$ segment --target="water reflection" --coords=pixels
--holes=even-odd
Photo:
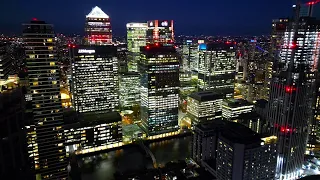
[[[141,169],[146,168],[153,168],[152,160],[146,156],[144,152],[138,147],[133,147],[127,148],[123,150],[114,151],[94,156],[84,158],[85,163],[84,163],[82,171],[82,179],[85,180],[114,180],[113,176],[115,172],[120,171],[118,172],[132,171]],[[163,165],[168,162],[173,161],[182,160],[190,156],[191,147],[190,145],[191,137],[182,138],[162,141],[153,143],[149,145],[150,150],[154,153],[158,164]]]

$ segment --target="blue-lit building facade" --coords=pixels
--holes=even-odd
[[[174,46],[165,46],[157,44],[141,47],[141,56],[139,65],[139,69],[141,76],[141,119],[144,128],[149,135],[153,135],[176,131],[178,128],[178,112],[179,90],[179,60]]]

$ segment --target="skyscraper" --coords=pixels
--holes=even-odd
[[[144,127],[150,136],[152,135],[170,132],[174,131],[178,129],[178,111],[179,89],[179,61],[175,47],[171,46],[163,46],[158,44],[141,47],[141,57],[139,67],[141,75],[141,119]]]
[[[118,106],[118,96],[117,92],[118,88],[118,63],[116,54],[117,50],[115,46],[111,45],[107,45],[105,46],[76,46],[75,48],[71,48],[71,52],[73,60],[72,67],[72,81],[73,103],[76,111],[80,113],[91,112],[105,112],[114,111]]]
[[[158,43],[169,44],[173,44],[175,39],[174,34],[174,26],[173,28],[174,23],[173,20],[153,20],[146,22],[148,23],[147,38],[147,43],[149,44]]]
[[[56,52],[55,37],[52,24],[48,24],[43,21],[38,21],[37,19],[33,19],[30,23],[24,24],[23,39],[25,44],[26,64],[28,72],[29,85],[28,89],[27,100],[32,100],[33,122],[28,128],[28,138],[29,146],[33,148],[29,152],[29,157],[34,158],[34,167],[38,176],[44,179],[66,179],[67,175],[66,169],[67,163],[65,156],[65,151],[63,131],[63,124],[62,107],[60,97],[59,69],[57,65]]]
[[[97,6],[95,6],[92,10],[86,17],[85,34],[86,32],[86,43],[90,45],[101,45],[112,44],[112,32],[110,20],[110,17],[106,14]]]
[[[271,132],[278,137],[279,143],[277,171],[277,178],[281,179],[294,179],[299,175],[299,171],[304,160],[304,155],[306,148],[306,144],[308,136],[308,125],[312,116],[312,109],[311,107],[313,95],[312,89],[315,81],[315,77],[314,73],[318,67],[320,44],[320,22],[314,18],[308,17],[303,17],[299,18],[297,14],[295,19],[279,19],[273,21],[272,47],[273,75],[272,73],[271,89],[267,114],[267,120],[271,128]]]
[[[198,63],[199,71],[198,69],[199,89],[202,90],[211,90],[220,93],[224,93],[228,97],[232,97],[234,93],[234,89],[235,75],[236,67],[235,50],[232,42],[228,42],[224,43],[219,43],[209,44],[205,47],[200,46],[199,65]]]
[[[146,37],[147,27],[148,29],[147,23],[129,23],[126,25],[127,29],[127,38],[128,50],[129,54],[128,55],[129,61],[128,70],[134,72],[138,72],[137,63],[140,58],[140,47],[145,46],[146,44]]]
[[[132,107],[132,106],[140,104],[140,75],[137,73],[122,73],[119,77],[119,95],[120,105],[122,109],[124,109]]]

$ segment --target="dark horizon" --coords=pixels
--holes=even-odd
[[[272,19],[287,17],[291,14],[291,8],[296,0],[271,0],[267,1],[245,0],[247,2],[231,0],[227,1],[213,2],[206,0],[200,2],[183,3],[175,1],[171,3],[169,8],[168,5],[153,4],[146,0],[128,1],[114,1],[106,3],[96,0],[92,2],[81,0],[76,1],[74,0],[65,1],[59,0],[50,2],[46,1],[34,0],[31,2],[26,2],[22,0],[15,0],[14,2],[10,1],[6,1],[0,2],[0,6],[5,8],[0,11],[0,24],[1,26],[0,33],[21,35],[22,29],[22,23],[29,22],[33,17],[55,25],[55,32],[67,34],[84,34],[84,29],[85,17],[91,10],[95,6],[99,6],[104,12],[110,16],[113,34],[117,36],[122,36],[126,35],[126,31],[125,24],[131,22],[144,22],[155,19],[166,20],[174,20],[176,34],[193,35],[220,35],[224,36],[228,35],[232,36],[237,35],[257,35],[270,34]]]

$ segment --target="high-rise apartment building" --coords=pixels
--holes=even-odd
[[[29,83],[28,92],[26,96],[27,101],[31,100],[32,104],[33,118],[33,123],[27,127],[28,131],[28,146],[32,148],[29,152],[29,157],[33,158],[34,165],[37,175],[43,179],[66,179],[67,175],[67,162],[65,156],[65,151],[63,131],[63,127],[64,123],[62,113],[62,108],[60,96],[59,68],[57,64],[56,53],[55,37],[52,24],[48,24],[43,21],[39,21],[35,19],[25,25],[24,23],[23,38],[25,45],[26,63],[28,74]]]
[[[199,89],[204,91],[205,90],[211,90],[216,92],[223,93],[228,97],[232,97],[234,93],[234,89],[235,75],[236,67],[235,50],[231,41],[226,43],[220,43],[208,44],[205,50],[199,51],[199,63],[198,65],[199,69],[198,73],[199,85]]]
[[[308,134],[309,123],[312,118],[312,101],[314,93],[313,90],[315,79],[314,73],[318,68],[320,44],[320,21],[310,17],[296,17],[295,20],[291,19],[279,19],[273,21],[272,47],[273,51],[273,70],[267,118],[272,133],[278,137],[279,142],[277,172],[277,179],[295,179],[300,175],[299,171],[304,160],[304,156]]]
[[[147,22],[148,27],[147,34],[147,43],[150,44],[156,43],[169,44],[173,44],[175,40],[174,33],[174,24],[173,20],[152,20]]]
[[[206,169],[219,180],[224,180],[228,179],[233,180],[237,180],[266,179],[264,180],[274,179],[277,159],[276,155],[277,143],[277,136],[261,136],[241,124],[227,121],[215,120],[195,126],[194,133],[192,139],[192,158]]]
[[[141,75],[141,117],[142,123],[149,135],[153,135],[158,134],[176,131],[178,128],[178,112],[179,90],[179,59],[175,47],[171,46],[163,46],[160,44],[155,44],[153,45],[148,45],[141,48],[141,57],[139,66],[139,70]]]
[[[128,69],[129,71],[138,72],[137,63],[139,61],[140,57],[140,47],[142,47],[146,45],[146,35],[148,27],[147,23],[129,23],[126,25],[127,29],[127,36],[128,52],[129,52],[128,56],[129,62]]]
[[[112,31],[111,26],[110,17],[105,13],[97,6],[95,6],[92,10],[86,17],[85,34],[86,32],[86,43],[89,45],[101,45],[112,44]]]
[[[193,93],[189,96],[187,101],[188,103],[187,108],[187,112],[191,119],[192,126],[209,121],[218,119],[222,119],[222,107],[223,95],[208,91],[203,91],[205,92],[197,92]]]
[[[120,106],[125,109],[132,106],[140,104],[140,74],[131,72],[133,73],[122,73],[119,77],[119,94]]]
[[[72,87],[73,97],[72,99],[75,110],[80,113],[91,112],[105,112],[114,111],[118,106],[118,96],[117,92],[118,88],[118,63],[116,54],[117,50],[115,46],[111,45],[107,45],[103,46],[76,46],[75,48],[71,48],[71,53],[73,57],[72,70]]]

